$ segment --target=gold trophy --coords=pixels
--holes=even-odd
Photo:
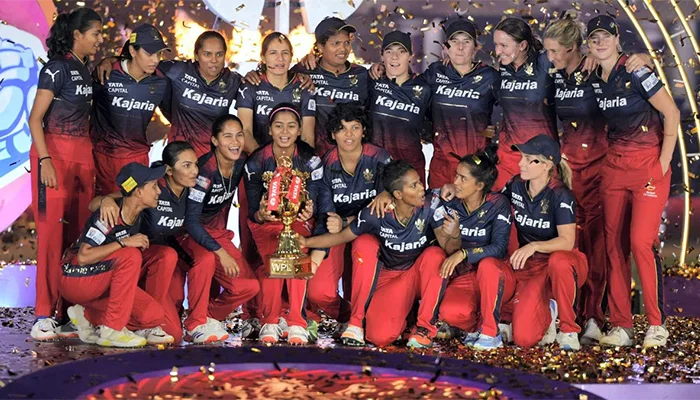
[[[308,200],[308,193],[306,189],[306,181],[309,177],[309,173],[294,169],[291,158],[284,156],[277,159],[278,168],[273,172],[269,171],[263,174],[263,179],[267,187],[267,209],[280,218],[284,227],[279,236],[277,250],[265,260],[268,275],[272,278],[304,278],[312,275],[311,260],[309,256],[303,252],[296,238],[296,234],[291,227],[304,203]]]

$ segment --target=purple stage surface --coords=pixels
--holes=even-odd
[[[664,311],[666,315],[671,315],[689,317],[700,317],[700,279],[688,279],[684,277],[674,276],[666,276],[664,279]]]
[[[307,393],[322,398],[333,398],[348,391],[362,395],[354,398],[376,398],[381,391],[390,398],[507,398],[595,399],[602,398],[569,384],[550,380],[537,375],[449,358],[375,352],[362,350],[255,346],[251,347],[193,347],[166,351],[150,350],[110,355],[67,363],[43,369],[15,380],[0,391],[0,398],[114,398],[144,398],[155,395],[218,397],[236,398],[231,392],[235,387],[241,394],[246,390],[278,390],[276,398],[308,398]],[[286,393],[290,385],[298,387],[294,393]],[[412,381],[419,381],[417,387],[409,387]],[[387,393],[393,389],[396,396]]]

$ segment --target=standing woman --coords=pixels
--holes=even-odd
[[[524,143],[536,135],[545,134],[554,139],[558,139],[554,105],[555,88],[549,70],[551,66],[546,53],[542,53],[543,45],[535,36],[529,24],[520,18],[510,17],[501,21],[496,27],[494,33],[495,50],[500,66],[500,83],[496,89],[499,103],[503,113],[503,121],[499,139],[499,176],[494,186],[494,190],[500,190],[511,177],[519,173],[518,165],[520,158],[519,152],[510,149],[513,144]]]
[[[287,36],[279,32],[272,32],[264,38],[261,48],[260,83],[256,85],[246,85],[241,88],[237,100],[238,115],[244,125],[246,136],[254,139],[252,147],[266,146],[272,139],[269,132],[269,113],[279,103],[291,103],[301,110],[303,121],[301,139],[313,147],[314,141],[315,118],[316,104],[313,94],[306,90],[302,90],[302,82],[297,73],[289,70],[293,52],[292,44]]]
[[[434,152],[429,171],[429,187],[438,188],[453,181],[456,168],[460,161],[451,154],[460,156],[481,151],[486,147],[488,141],[485,135],[491,122],[491,116],[496,99],[496,87],[498,80],[498,72],[488,65],[474,59],[480,47],[477,42],[478,30],[476,25],[466,19],[459,19],[447,25],[445,45],[451,63],[446,66],[439,62],[435,62],[428,67],[423,76],[430,86],[432,91],[431,114],[435,136],[433,140]]]
[[[168,86],[168,81],[157,69],[162,52],[169,51],[159,31],[153,25],[143,24],[134,29],[122,50],[121,59],[113,64],[108,81],[103,84],[95,83],[95,101],[91,123],[91,135],[95,146],[93,152],[97,171],[96,184],[98,194],[105,195],[120,190],[114,184],[114,178],[122,166],[134,160],[148,166],[150,145],[146,134],[146,130],[156,108],[164,99]]]
[[[248,201],[249,227],[263,261],[276,250],[279,235],[283,228],[279,218],[267,209],[268,203],[268,186],[263,180],[264,173],[274,173],[282,157],[292,160],[292,168],[311,174],[305,184],[309,197],[292,227],[300,235],[309,236],[312,226],[309,220],[313,215],[314,207],[317,197],[317,187],[323,176],[323,167],[318,156],[313,155],[313,149],[300,139],[302,128],[302,118],[298,109],[292,103],[280,103],[271,110],[269,117],[272,142],[252,153],[245,166],[245,182]],[[282,315],[282,292],[285,282],[289,298],[288,339],[289,344],[303,345],[309,342],[304,308],[306,300],[307,280],[297,279],[279,279],[267,277],[264,270],[259,270],[257,275],[260,281],[262,325],[259,337],[263,343],[277,343],[284,334],[279,322]],[[314,272],[319,265],[314,265]]]
[[[425,161],[420,136],[431,97],[431,89],[423,79],[411,72],[410,64],[413,53],[412,48],[411,36],[401,31],[394,31],[387,34],[382,41],[382,59],[386,73],[378,79],[370,81],[370,116],[372,123],[372,143],[387,150],[393,159],[402,159],[414,166],[419,173],[423,182],[425,182]]]
[[[254,297],[259,292],[259,285],[252,270],[238,248],[232,244],[234,233],[226,228],[233,197],[242,177],[246,158],[243,152],[244,136],[242,124],[236,116],[228,114],[216,119],[212,128],[211,141],[211,151],[198,159],[199,174],[194,187],[189,190],[185,221],[186,234],[177,239],[187,258],[185,267],[189,280],[189,318],[185,320],[186,338],[194,342],[206,342],[226,339],[229,335],[216,335],[221,329],[205,329],[206,324],[214,324],[223,320],[240,305]],[[215,280],[223,288],[223,292],[206,304],[211,285],[211,279],[207,279],[207,270],[212,263],[215,267],[213,274]],[[185,293],[180,292],[176,299],[180,303]],[[193,282],[196,282],[196,289],[193,294]],[[175,284],[174,289],[180,289],[179,284]],[[180,283],[184,283],[184,279],[180,275]]]
[[[51,340],[57,337],[55,330],[57,322],[54,316],[60,295],[58,288],[61,277],[60,260],[64,250],[78,238],[83,227],[90,215],[87,205],[94,196],[94,164],[92,158],[85,155],[92,153],[92,144],[89,135],[89,124],[91,104],[93,96],[92,78],[87,66],[90,57],[95,55],[103,41],[101,16],[92,9],[81,8],[69,13],[59,14],[50,30],[47,42],[49,61],[41,70],[36,95],[29,119],[29,123],[33,144],[30,151],[32,188],[32,208],[38,232],[35,314],[37,318],[31,330],[31,337],[36,340]]]
[[[613,346],[634,346],[634,337],[630,295],[631,269],[629,257],[631,251],[639,272],[649,326],[643,343],[643,347],[666,346],[669,334],[664,324],[663,303],[662,263],[653,242],[657,239],[661,216],[669,196],[671,176],[670,167],[680,122],[680,112],[654,72],[646,67],[632,73],[626,71],[624,65],[628,56],[621,52],[619,33],[619,27],[614,19],[608,16],[598,16],[588,22],[587,31],[592,54],[601,63],[591,82],[608,129],[609,150],[602,169],[602,189],[609,270],[608,301],[612,330],[600,339],[601,344]]]
[[[562,160],[558,142],[547,135],[537,135],[525,143],[514,145],[512,150],[521,152],[520,173],[508,182],[503,192],[510,200],[513,209],[519,247],[510,257],[509,261],[515,271],[516,281],[512,329],[514,342],[519,346],[529,348],[538,343],[542,345],[557,342],[563,350],[580,350],[578,335],[580,328],[576,322],[575,302],[578,290],[585,282],[588,269],[586,257],[575,248],[576,224],[576,205],[571,188],[571,173],[566,161]],[[560,332],[555,328],[558,315]]]

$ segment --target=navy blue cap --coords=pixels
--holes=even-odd
[[[390,46],[396,44],[403,46],[408,52],[412,54],[412,43],[410,34],[400,31],[396,30],[391,32],[384,36],[382,43],[382,51],[386,50]]]
[[[557,166],[561,160],[561,153],[559,144],[556,140],[549,136],[544,134],[540,134],[532,138],[523,144],[516,144],[511,146],[512,150],[521,152],[528,155],[540,155],[551,161]]]
[[[464,19],[458,19],[448,24],[445,30],[446,36],[446,40],[450,40],[453,36],[459,33],[465,33],[469,35],[473,40],[476,40],[478,30],[475,24],[468,20]]]
[[[163,50],[171,51],[165,43],[162,35],[157,28],[149,24],[142,24],[133,30],[129,38],[129,44],[139,46],[150,54],[153,54]]]
[[[609,33],[614,36],[617,36],[619,33],[619,27],[614,18],[608,15],[600,15],[588,21],[587,28],[587,37],[589,37],[595,32],[600,30],[605,31]]]
[[[163,177],[166,171],[166,165],[150,168],[137,162],[132,162],[122,167],[116,178],[116,182],[124,195],[126,195],[132,192],[138,187],[143,185],[148,182],[157,180]]]
[[[337,33],[342,30],[351,33],[356,32],[356,28],[353,26],[348,24],[343,20],[339,18],[335,17],[331,17],[323,20],[319,23],[315,29],[315,37],[318,42],[322,37],[327,35],[331,36]]]

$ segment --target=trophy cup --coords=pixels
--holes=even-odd
[[[278,168],[273,172],[269,171],[264,173],[262,177],[268,188],[267,197],[267,210],[278,216],[281,220],[284,227],[280,234],[277,248],[275,252],[266,258],[265,262],[268,276],[272,278],[300,278],[312,276],[310,257],[302,251],[301,247],[296,239],[296,233],[292,230],[291,226],[297,217],[299,211],[307,200],[306,181],[309,177],[309,173],[293,169],[292,161],[289,157],[283,156],[277,159]]]

